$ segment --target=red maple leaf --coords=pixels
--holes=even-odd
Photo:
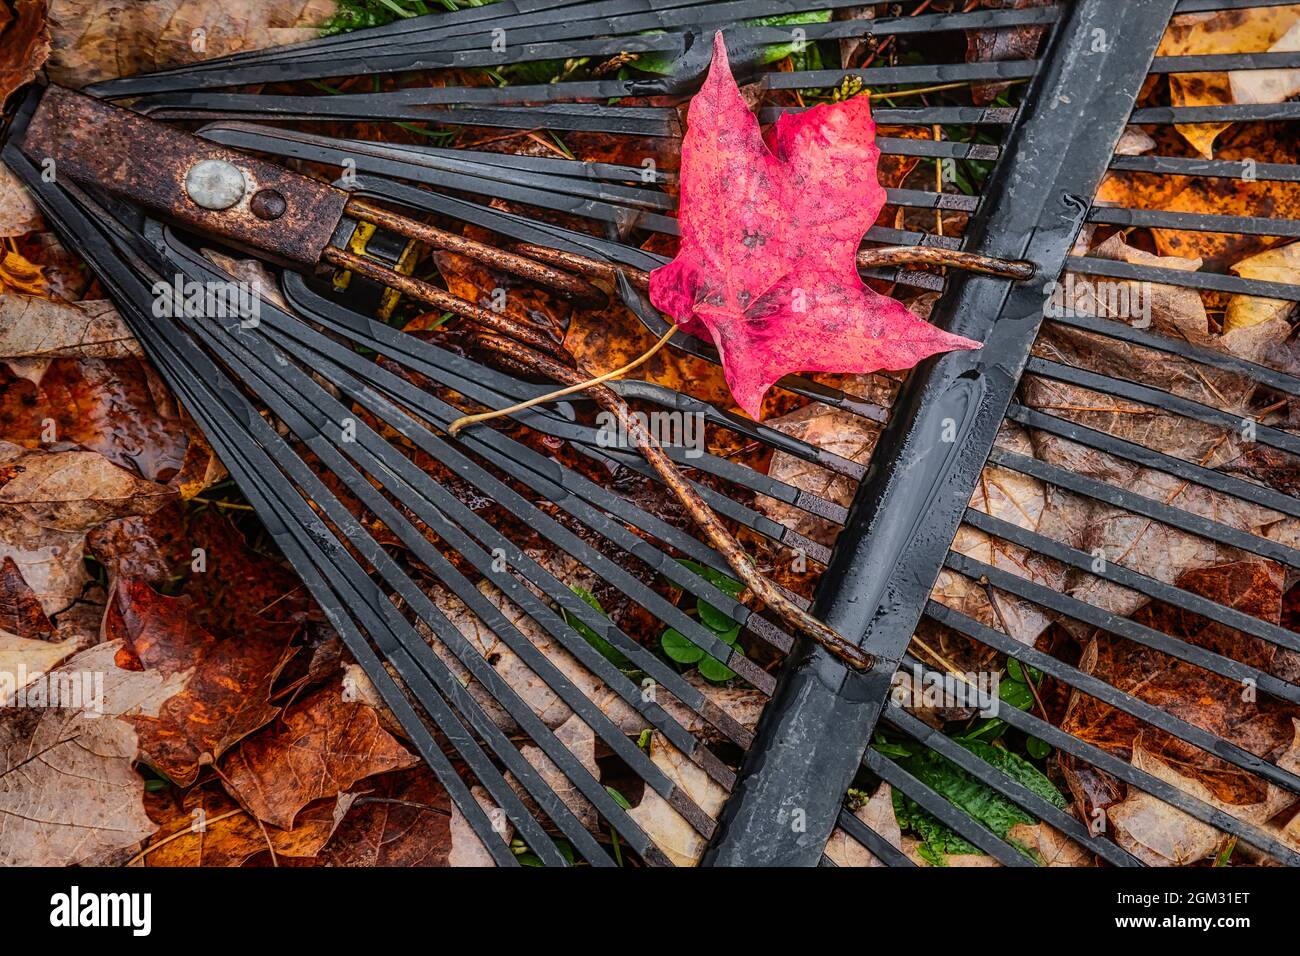
[[[736,403],[757,420],[763,396],[776,381],[791,372],[863,372],[907,369],[934,353],[980,347],[979,343],[943,331],[916,317],[902,303],[868,289],[857,274],[856,257],[861,240],[887,200],[876,173],[879,154],[867,96],[781,116],[765,139],[731,75],[722,34],[717,33],[709,75],[690,105],[682,158],[679,213],[681,241],[677,258],[650,274],[651,302],[688,332],[715,343]]]

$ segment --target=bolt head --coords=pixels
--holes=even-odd
[[[242,199],[247,189],[247,182],[241,170],[233,164],[223,160],[203,160],[190,168],[185,177],[184,186],[187,194],[194,203],[203,208],[218,211],[230,208]]]
[[[264,220],[275,220],[284,214],[287,208],[287,204],[283,195],[274,189],[262,189],[254,194],[250,202],[250,209],[255,216]]]

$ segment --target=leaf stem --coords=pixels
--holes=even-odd
[[[663,336],[647,351],[631,362],[619,368],[579,383],[503,408],[481,413],[462,416],[451,423],[447,430],[448,435],[456,436],[461,429],[470,425],[488,421],[520,411],[579,392],[619,377],[635,369],[647,361],[663,348],[678,330],[676,324],[671,324]]]

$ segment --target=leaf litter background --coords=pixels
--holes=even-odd
[[[285,564],[267,549],[259,524],[85,268],[63,248],[12,176],[0,169],[0,672],[103,672],[105,716],[10,706],[0,712],[0,862],[7,864],[258,865],[490,865],[482,846],[409,747]],[[156,0],[6,0],[0,4],[0,91],[20,86],[39,66],[68,86],[171,65],[393,19],[393,4],[367,0]],[[939,600],[1294,771],[1300,764],[1295,706],[1242,700],[1239,686],[945,572],[935,587]],[[978,485],[972,506],[1090,552],[1101,547],[1127,565],[1272,622],[1294,627],[1300,594],[1283,568],[990,466]],[[1295,798],[1102,704],[936,627],[926,627],[912,651],[932,663],[1003,671],[1003,698],[1300,847]],[[1001,724],[916,704],[914,711],[1049,799],[1091,821],[1100,810],[1118,842],[1150,864],[1250,865],[1258,858],[1206,826]],[[1021,389],[1024,403],[1290,492],[1300,491],[1300,472],[1289,458],[1217,431],[1080,389],[1029,377]],[[963,528],[956,549],[1293,681],[1300,678],[1300,657]],[[1296,426],[1297,409],[1234,377],[1076,331],[1051,327],[1035,347],[1045,357],[1154,384],[1285,427]],[[1294,372],[1291,303],[1157,286],[1152,315],[1156,330]],[[633,805],[632,815],[682,864],[698,858],[700,840],[665,804],[606,770],[592,733],[453,598],[431,585],[431,595],[578,756]],[[1300,243],[1201,233],[1091,228],[1076,250],[1105,258],[1300,282]],[[1294,545],[1297,523],[1052,437],[1005,425],[998,444]],[[1118,206],[1295,218],[1300,196],[1294,185],[1112,173],[1099,197]],[[880,737],[904,767],[1046,865],[1091,865],[1085,852],[935,756]],[[365,127],[366,136],[640,165],[646,155],[674,170],[677,144],[603,135]],[[848,796],[857,815],[922,865],[997,865],[887,786],[864,777]],[[1300,5],[1178,17],[1160,54],[1295,50],[1300,42]],[[1120,152],[1295,163],[1300,149],[1282,125],[1130,128]],[[617,307],[592,315],[515,285],[507,308],[564,329],[576,359],[600,371],[623,364],[652,343]],[[1151,78],[1142,102],[1187,105],[1283,101],[1300,91],[1300,71]],[[520,626],[705,809],[715,813],[725,795],[523,619]],[[769,395],[763,416],[777,427],[859,462],[868,461],[878,433],[863,419]],[[647,377],[724,405],[730,400],[718,370],[663,351],[642,370]],[[679,657],[689,678],[743,723],[755,724],[764,698],[726,673]],[[456,293],[477,302],[508,280],[441,252],[424,265]],[[847,504],[853,483],[777,453],[765,466],[780,479]],[[582,62],[517,66],[518,75],[419,74],[388,81],[409,85],[508,81],[540,68],[547,79],[622,66]],[[966,36],[969,60],[1033,56],[1042,31],[1022,28]],[[851,68],[907,55],[892,39],[815,47],[800,57],[834,58]],[[935,188],[934,163],[887,155],[881,183]],[[961,232],[963,216],[886,207],[879,222]],[[834,528],[776,502],[759,500],[768,514],[829,545]],[[409,331],[459,341],[464,329],[406,306],[399,319]],[[888,407],[900,375],[852,377],[850,389]],[[879,865],[870,853],[837,830],[827,851],[842,865]],[[936,0],[912,12],[1039,5],[1039,0]],[[956,90],[952,102],[1007,102],[1004,85]],[[752,542],[785,585],[808,594],[813,578],[791,571]],[[935,297],[875,283],[924,317]],[[987,168],[962,162],[951,190],[974,191]],[[567,578],[598,606],[611,598],[571,566]],[[620,625],[657,647],[664,636],[621,616]],[[563,794],[596,830],[600,821],[577,793]],[[632,497],[656,494],[644,481],[614,479]],[[889,4],[868,4],[836,16],[882,16]],[[562,787],[541,753],[525,745],[524,753]],[[420,0],[394,1],[412,14],[429,10]],[[793,69],[790,51],[776,51],[776,69]],[[202,55],[189,42],[200,27],[208,40]],[[911,126],[881,135],[927,136]],[[225,263],[255,276],[257,264]],[[563,571],[560,555],[537,555]]]

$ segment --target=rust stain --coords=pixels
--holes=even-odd
[[[342,215],[347,193],[277,166],[208,142],[145,117],[58,86],[48,87],[22,142],[23,152],[39,165],[52,158],[56,176],[65,175],[82,182],[98,185],[175,223],[286,263],[316,266]],[[248,184],[244,197],[232,207],[220,211],[201,208],[189,198],[183,185],[186,174],[196,164],[205,160],[225,160],[242,170]],[[252,197],[270,190],[284,200],[284,211],[274,219],[263,219],[254,213]]]

